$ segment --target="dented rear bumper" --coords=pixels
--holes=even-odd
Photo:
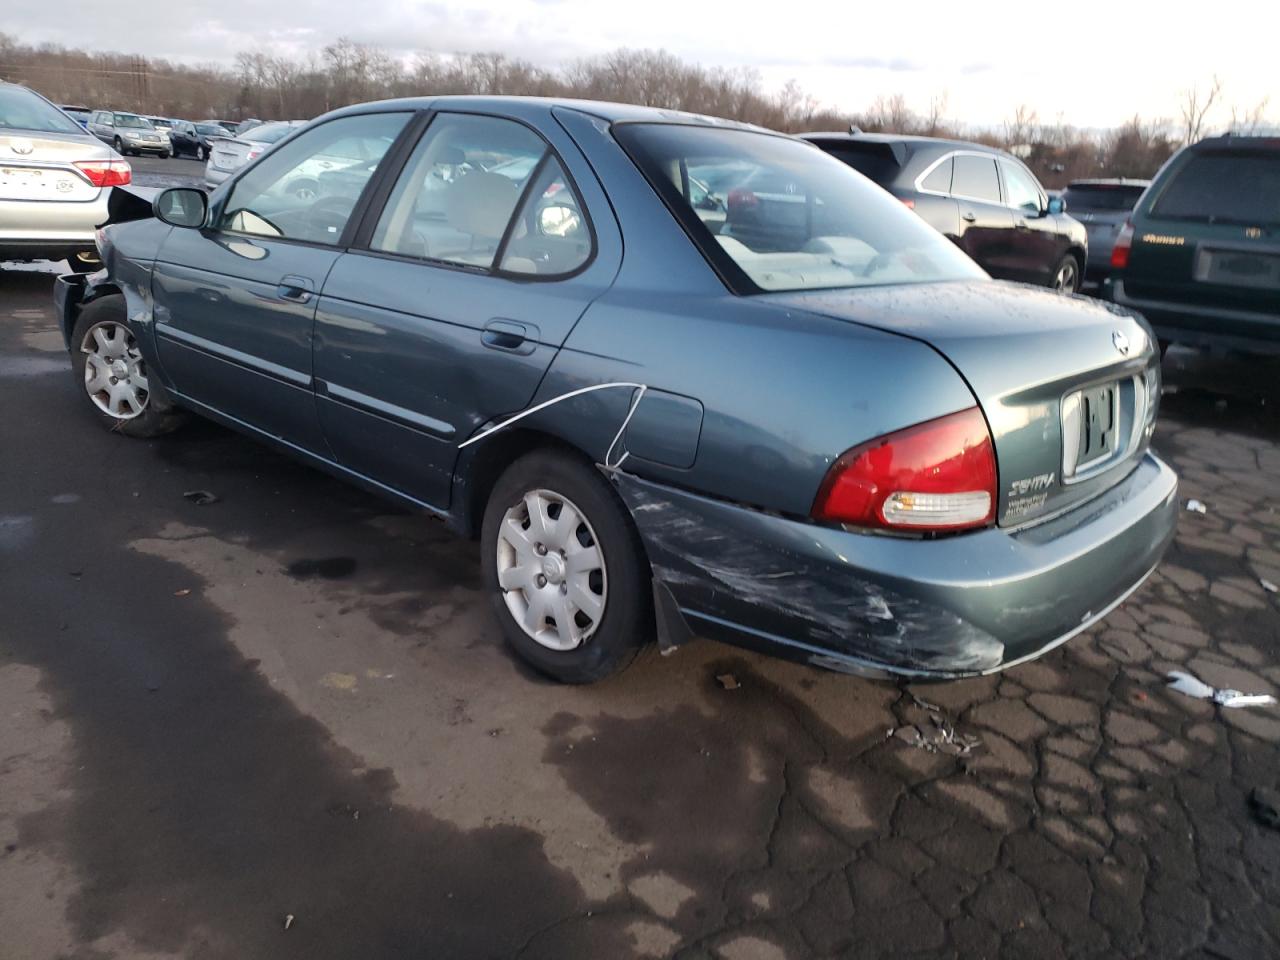
[[[1150,574],[1172,538],[1177,518],[1176,474],[1149,452],[1123,482],[1095,499],[1049,521],[1014,531],[995,528],[948,538],[924,540],[862,534],[783,518],[616,473],[613,478],[639,529],[657,581],[671,596],[692,633],[851,672],[949,678],[989,673],[1042,654],[1104,616]]]

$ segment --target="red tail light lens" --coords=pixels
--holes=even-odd
[[[994,448],[985,419],[977,406],[896,432],[849,450],[832,465],[817,495],[812,513],[815,519],[875,528],[917,531],[953,531],[985,526],[994,520],[997,494]]]
[[[904,205],[909,209],[914,210],[915,206],[915,202],[914,199],[908,198],[899,198]]]
[[[73,163],[75,167],[86,177],[93,186],[100,187],[123,186],[131,183],[131,166],[124,160],[106,160],[104,161],[85,161]]]
[[[750,210],[759,206],[759,199],[754,192],[740,188],[736,188],[729,191],[727,198],[727,205],[730,210]]]
[[[1127,268],[1134,234],[1134,230],[1131,222],[1127,220],[1117,237],[1111,253],[1110,264],[1113,270],[1122,270]]]

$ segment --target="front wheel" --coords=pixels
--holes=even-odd
[[[561,682],[578,684],[596,682],[627,667],[652,633],[652,609],[649,570],[638,535],[616,493],[592,465],[568,453],[543,449],[520,458],[502,474],[491,493],[484,516],[481,539],[484,585],[509,646],[535,669]]]
[[[112,142],[113,147],[117,153],[127,156],[128,152],[124,148],[122,140],[118,137],[115,137]]]
[[[133,335],[127,324],[124,297],[115,294],[90,303],[82,311],[74,327],[71,340],[73,373],[96,418],[106,428],[136,438],[150,438],[172,431],[182,424],[183,417],[164,393],[163,388],[153,381]]]
[[[1059,263],[1055,270],[1051,284],[1052,288],[1059,293],[1066,295],[1070,295],[1078,292],[1081,284],[1081,276],[1079,263],[1074,255],[1067,254]]]

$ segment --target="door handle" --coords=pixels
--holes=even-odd
[[[276,289],[277,297],[283,300],[299,303],[307,303],[310,299],[314,288],[312,281],[305,277],[294,275],[290,275],[282,278]]]
[[[484,325],[481,338],[483,344],[488,348],[525,355],[533,353],[536,348],[539,334],[537,328],[512,321],[495,318]]]
[[[976,222],[977,218],[975,214],[971,212],[967,212],[961,215],[961,219],[967,223],[973,224],[972,223]]]
[[[1029,224],[1026,220],[1019,220],[1015,225],[1017,230],[1022,231],[1029,231],[1031,228]]]

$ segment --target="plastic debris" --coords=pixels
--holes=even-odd
[[[886,736],[896,738],[908,744],[933,753],[942,753],[953,756],[966,756],[981,744],[980,739],[974,736],[957,733],[952,725],[942,717],[931,714],[928,725],[910,725],[890,729]]]
[[[190,595],[191,591],[189,588],[185,588],[175,591],[174,596],[177,597],[184,597]]]
[[[1207,684],[1190,674],[1180,671],[1172,671],[1167,674],[1168,687],[1192,698],[1211,700],[1218,705],[1228,708],[1273,705],[1277,703],[1276,698],[1268,694],[1246,694],[1234,689],[1217,689]]]
[[[729,673],[716,675],[716,679],[724,690],[733,690],[737,689],[741,686],[733,674]]]
[[[1280,588],[1273,582],[1264,578],[1260,578],[1260,584],[1266,592],[1275,593],[1280,592]]]
[[[1249,799],[1250,806],[1255,816],[1263,825],[1276,829],[1280,829],[1280,791],[1264,787],[1255,787],[1251,792]]]
[[[1186,503],[1186,511],[1202,514],[1207,514],[1207,507],[1203,502],[1197,499],[1189,499]]]
[[[295,918],[293,914],[287,914],[284,919],[283,926],[283,930],[289,930],[293,923]]]
[[[196,505],[210,505],[219,502],[220,498],[211,492],[206,490],[189,490],[182,494],[183,498]]]

